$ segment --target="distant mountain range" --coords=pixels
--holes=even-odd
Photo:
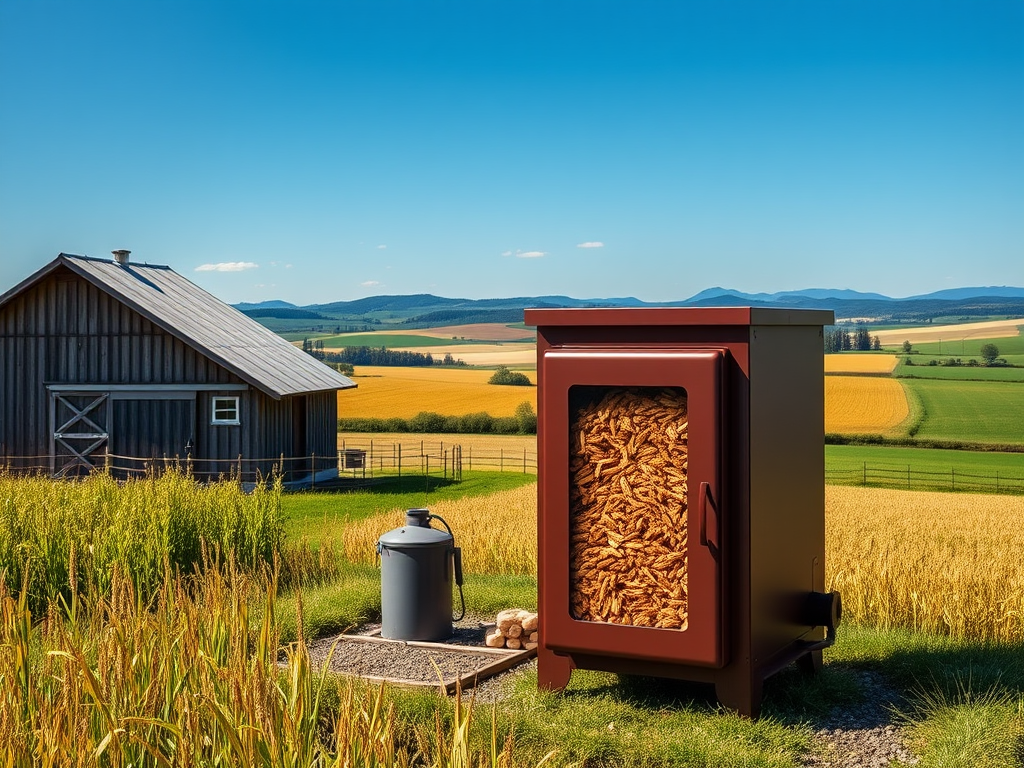
[[[850,319],[869,322],[915,322],[964,320],[987,316],[1024,316],[1024,287],[992,286],[949,289],[905,298],[896,298],[845,289],[812,289],[754,294],[718,287],[707,289],[687,299],[668,302],[646,302],[632,297],[579,299],[557,295],[495,299],[470,299],[448,298],[425,294],[372,296],[355,300],[300,306],[279,300],[256,303],[239,303],[235,307],[280,332],[294,324],[297,329],[310,327],[311,322],[327,325],[360,324],[368,326],[398,326],[410,328],[484,322],[521,323],[523,309],[529,307],[761,306],[833,310],[838,320]]]

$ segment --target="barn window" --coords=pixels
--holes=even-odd
[[[239,397],[222,397],[214,396],[212,399],[212,424],[217,425],[237,425],[240,423],[239,418]]]

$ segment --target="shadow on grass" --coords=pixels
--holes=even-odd
[[[840,634],[840,643],[827,653],[824,666],[816,675],[803,674],[794,664],[765,680],[762,715],[787,725],[807,725],[814,729],[837,727],[854,712],[857,728],[873,728],[891,724],[899,712],[914,717],[919,703],[937,695],[950,702],[979,700],[992,695],[1024,702],[1024,643],[999,644],[960,640],[899,630],[879,630],[853,626]],[[603,697],[649,710],[685,710],[710,713],[720,710],[712,685],[668,679],[575,671],[569,688],[561,695],[577,704]]]

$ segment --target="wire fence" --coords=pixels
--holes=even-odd
[[[256,482],[279,477],[286,486],[325,487],[340,481],[351,485],[371,482],[378,476],[423,476],[459,482],[462,478],[463,454],[459,444],[392,444],[363,447],[349,444],[332,454],[297,456],[219,458],[215,459],[187,456],[140,457],[107,453],[76,455],[5,456],[0,462],[0,468],[11,472],[67,478],[81,477],[96,472],[105,472],[122,479],[158,474],[173,469],[186,472],[200,481],[230,480]]]
[[[173,468],[188,472],[201,481],[229,479],[252,482],[279,476],[285,484],[306,487],[327,486],[336,481],[360,484],[387,477],[422,476],[456,482],[462,479],[463,470],[482,470],[537,474],[537,452],[524,448],[466,446],[453,442],[419,440],[415,441],[346,440],[336,454],[223,459],[164,457],[136,457],[107,453],[95,454],[84,458],[46,455],[23,457],[5,456],[0,464],[5,470],[62,477],[77,477],[96,471],[108,472],[120,478],[139,477]],[[911,490],[1024,494],[1024,476],[998,471],[988,475],[951,468],[945,471],[916,469],[911,465],[874,464],[865,461],[860,467],[824,470],[827,484],[869,486]]]
[[[838,469],[825,469],[826,483],[831,484],[871,486],[909,490],[922,490],[1019,494],[1024,493],[1024,477],[998,472],[990,475],[967,472],[953,468],[945,471],[914,469],[912,465],[876,465],[864,462],[860,468]]]
[[[342,442],[341,454],[354,451],[361,451],[369,473],[401,473],[415,467],[418,460],[426,471],[431,461],[434,467],[452,466],[453,458],[457,454],[459,469],[530,473],[537,474],[537,454],[535,450],[500,447],[492,448],[439,441],[418,440],[394,441],[369,439],[365,440],[354,440],[346,438]]]

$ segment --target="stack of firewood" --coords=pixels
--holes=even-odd
[[[487,632],[485,636],[485,643],[487,647],[532,650],[538,646],[538,614],[519,609],[508,609],[498,613],[495,627]]]

